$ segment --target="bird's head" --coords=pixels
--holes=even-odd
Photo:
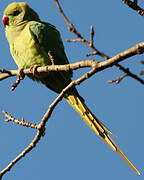
[[[35,20],[33,21],[38,21],[40,20],[38,15],[34,10],[29,7],[27,3],[23,2],[14,2],[10,4],[9,4],[4,11],[3,17],[2,18],[2,22],[4,26],[16,26],[26,21],[30,21]]]

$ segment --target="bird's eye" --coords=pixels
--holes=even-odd
[[[13,12],[13,16],[16,16],[20,14],[20,11],[19,10],[16,10]]]

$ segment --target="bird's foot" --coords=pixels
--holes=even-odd
[[[18,74],[18,79],[17,77],[16,82],[11,85],[11,89],[9,90],[14,91],[16,89],[20,82],[21,81],[25,78],[25,75],[22,68],[17,71],[19,71]]]
[[[33,76],[39,78],[40,76],[40,75],[37,70],[38,66],[39,68],[40,66],[41,65],[37,64],[31,67],[30,68],[31,73],[32,71]]]
[[[22,80],[26,77],[25,76],[23,69],[22,68],[17,71],[19,71],[19,75],[18,76],[20,80]]]

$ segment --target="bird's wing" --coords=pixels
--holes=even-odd
[[[33,40],[34,40],[41,50],[48,54],[50,51],[50,53],[52,56],[52,60],[51,64],[60,65],[68,64],[69,63],[67,57],[65,53],[63,44],[59,31],[52,25],[48,23],[41,22],[31,21],[29,27]],[[63,88],[67,86],[71,81],[72,73],[72,71],[61,71],[59,72],[51,72],[49,76],[49,77],[42,79],[42,81],[41,82],[47,86],[49,88],[59,93],[60,92],[61,92]]]
[[[29,26],[31,34],[34,39],[43,49],[46,53],[50,52],[53,57],[54,61],[53,63],[59,65],[64,64],[68,64],[69,62],[64,50],[63,42],[62,42],[60,34],[58,30],[52,25],[48,23],[42,22],[31,21],[30,26]]]

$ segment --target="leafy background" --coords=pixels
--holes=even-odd
[[[8,173],[4,176],[4,180],[33,179],[50,179],[55,180],[60,179],[64,180],[81,179],[85,180],[90,179],[128,179],[135,180],[142,178],[135,174],[130,169],[117,154],[110,149],[90,130],[68,104],[64,100],[59,103],[54,112],[47,125],[47,133],[35,149],[31,152],[22,160]],[[113,67],[97,74],[77,87],[82,96],[85,98],[87,104],[91,109],[118,137],[113,137],[134,164],[143,172],[144,158],[143,126],[144,126],[142,105],[143,103],[143,88],[140,83],[130,78],[124,79],[119,85],[109,84],[106,81],[117,77],[123,73]],[[82,34],[89,39],[89,25],[95,25],[95,39],[96,47],[110,56],[115,55],[143,40],[144,19],[138,15],[126,6],[119,0],[100,1],[96,0],[82,1],[84,0],[74,1],[60,0],[61,3],[66,13]],[[49,105],[57,95],[42,85],[34,82],[26,78],[14,92],[9,91],[10,84],[14,82],[16,78],[10,78],[0,83],[0,110],[6,110],[14,116],[18,118],[24,117],[26,121],[34,122],[38,122]],[[3,122],[4,117],[0,113],[0,168],[3,168],[28,145],[35,134],[35,130],[29,128],[21,127],[15,124]],[[37,1],[27,0],[31,7],[38,12],[42,20],[54,24],[60,31],[63,40],[70,38],[76,37],[68,31],[62,17],[57,10],[53,0],[41,1]],[[5,37],[2,24],[0,27],[0,52],[1,54],[0,67],[8,69],[15,69],[17,68],[10,55],[8,44]],[[79,43],[68,43],[64,41],[65,49],[70,62],[74,62],[86,59],[84,55],[90,51],[86,46]],[[144,67],[138,62],[143,58],[143,54],[129,59],[122,63],[124,66],[129,67],[133,72],[137,73]],[[12,2],[11,0],[1,1],[0,8],[1,18],[4,9],[8,4]],[[74,78],[78,77],[86,70],[80,70],[74,73]],[[91,57],[97,60],[103,60],[98,57]]]

